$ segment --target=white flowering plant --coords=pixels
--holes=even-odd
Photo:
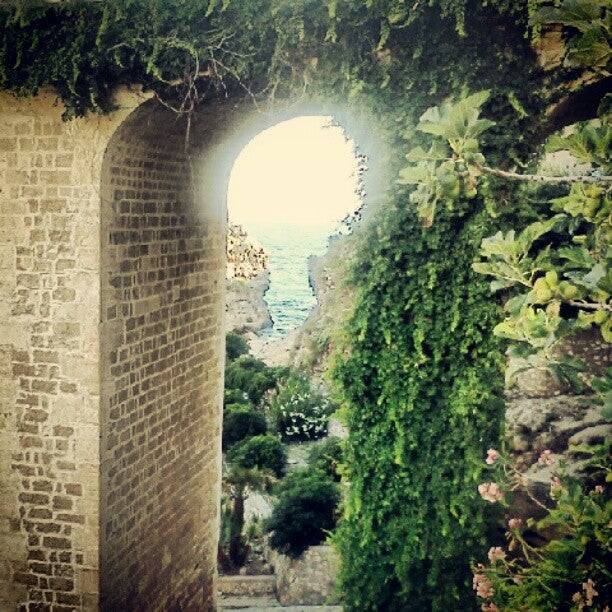
[[[322,393],[313,388],[311,381],[305,373],[298,371],[291,371],[287,377],[280,381],[277,391],[273,392],[268,398],[268,407],[273,429],[285,442],[315,440],[327,435],[329,415],[333,412],[333,408],[328,398]]]

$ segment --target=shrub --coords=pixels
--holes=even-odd
[[[243,355],[248,354],[249,350],[249,345],[246,339],[242,336],[232,332],[226,333],[226,358],[228,361],[232,361]]]
[[[287,457],[284,445],[274,436],[267,434],[265,435],[258,435],[243,441],[237,444],[230,449],[228,453],[228,460],[246,469],[252,468],[267,469],[271,470],[278,477],[282,476],[284,471]]]
[[[331,436],[326,439],[312,448],[307,459],[309,465],[314,468],[320,470],[337,482],[341,481],[338,472],[338,467],[342,460],[342,448],[340,438],[335,436]]]
[[[230,404],[225,408],[222,437],[222,447],[224,451],[244,439],[267,433],[267,426],[265,418],[261,413],[247,406],[239,404]]]
[[[274,424],[275,431],[279,433],[284,441],[314,440],[327,435],[329,413],[331,412],[328,399],[320,393],[313,390],[309,379],[304,374],[293,372],[280,384],[277,393],[270,398],[269,404],[271,417]]]
[[[226,409],[233,404],[237,404],[245,406],[252,406],[247,394],[243,391],[239,389],[225,389],[224,394],[224,409]]]
[[[235,360],[227,363],[225,373],[225,383],[226,389],[240,390],[246,393],[248,397],[254,404],[258,404],[266,391],[276,386],[278,378],[287,370],[284,368],[269,368],[262,360],[249,356],[242,356]]]
[[[325,540],[327,533],[335,527],[340,494],[338,486],[323,472],[310,468],[291,473],[279,489],[280,497],[270,517],[266,522],[266,530],[271,532],[270,542],[272,547],[285,554],[296,557],[310,546],[319,544]]]

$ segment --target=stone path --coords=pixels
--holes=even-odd
[[[342,612],[341,606],[314,606],[309,605],[287,606],[281,606],[275,595],[275,577],[271,575],[263,575],[261,576],[219,576],[219,583],[218,612],[240,611],[245,612],[264,612],[268,611],[275,612],[321,612]]]

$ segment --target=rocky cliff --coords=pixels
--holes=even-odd
[[[272,324],[267,304],[263,298],[269,286],[268,256],[264,249],[256,240],[249,236],[242,226],[231,222],[228,227],[227,242],[226,305],[226,331],[245,332],[256,332],[268,327]]]

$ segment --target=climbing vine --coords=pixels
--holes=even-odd
[[[483,239],[512,220],[519,230],[533,218],[526,207],[504,212],[496,209],[514,189],[492,175],[485,190],[474,191],[475,172],[452,165],[448,184],[430,200],[431,190],[415,189],[406,173],[396,182],[404,162],[402,155],[390,155],[385,169],[390,181],[383,206],[372,202],[367,227],[357,235],[352,277],[357,293],[356,308],[338,348],[334,376],[340,387],[349,428],[345,474],[350,486],[336,541],[342,555],[342,584],[347,610],[473,609],[470,564],[482,551],[488,508],[476,493],[485,450],[500,440],[503,418],[503,341],[490,332],[502,316],[485,279],[471,267]],[[531,0],[436,0],[409,2],[402,0],[201,0],[109,0],[103,3],[75,1],[49,5],[21,2],[0,11],[0,87],[20,95],[34,94],[43,86],[53,86],[64,106],[64,119],[112,110],[114,89],[121,84],[140,84],[179,114],[191,113],[214,97],[249,97],[256,107],[305,98],[368,108],[386,133],[388,149],[427,157],[428,133],[415,127],[425,110],[465,91],[491,91],[480,103],[486,119],[469,138],[473,163],[487,162],[505,172],[529,164],[545,127],[544,108],[564,92],[571,65],[543,75],[531,46],[529,24],[542,3]],[[454,172],[468,172],[450,185]],[[430,220],[424,228],[419,212]]]

